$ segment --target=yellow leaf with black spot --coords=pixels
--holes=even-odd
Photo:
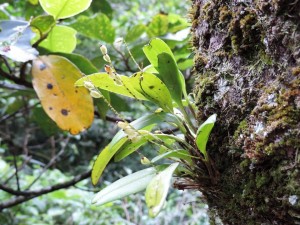
[[[78,68],[68,60],[63,57],[55,55],[51,55],[49,56],[42,56],[33,61],[32,73],[33,77],[33,86],[47,115],[63,130],[67,130],[74,135],[88,128],[91,124],[93,120],[94,114],[93,102],[88,90],[83,87],[75,87],[73,83],[83,76]]]

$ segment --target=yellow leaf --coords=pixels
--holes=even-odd
[[[33,77],[33,86],[38,96],[45,111],[48,115],[62,130],[66,130],[74,135],[88,128],[92,123],[94,115],[93,102],[88,90],[83,87],[75,87],[73,83],[83,76],[78,68],[64,57],[53,55],[49,56],[42,56],[33,61],[32,73]]]

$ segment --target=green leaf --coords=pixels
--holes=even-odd
[[[164,111],[169,112],[173,112],[173,108],[171,95],[168,89],[164,83],[156,76],[150,73],[141,72],[137,72],[139,73],[134,74],[130,79],[132,85],[137,91],[145,96],[149,101],[153,102],[161,107]]]
[[[146,26],[142,24],[137,24],[139,25],[136,25],[128,30],[128,33],[126,34],[125,41],[128,42],[132,42],[139,38],[145,31],[146,30]]]
[[[125,158],[129,155],[134,152],[139,148],[145,144],[150,140],[153,140],[153,137],[150,135],[145,135],[141,136],[141,139],[136,142],[128,141],[123,145],[121,150],[115,155],[114,160],[116,162],[117,162]],[[148,126],[147,129],[144,128],[143,130],[148,130],[149,131],[153,128],[153,124],[152,126]]]
[[[31,21],[30,25],[33,29],[38,31],[38,34],[43,35],[49,32],[52,28],[56,24],[54,19],[53,16],[49,15],[43,15],[36,17]]]
[[[109,91],[114,93],[123,95],[128,97],[135,98],[142,100],[147,100],[147,98],[142,94],[135,89],[131,84],[130,78],[126,76],[122,75],[118,75],[122,81],[124,85],[119,85],[115,83],[113,79],[109,77],[110,76],[106,73],[96,73],[84,77],[76,81],[75,85],[78,86],[83,86],[85,81],[89,81],[91,82],[97,87],[101,89]]]
[[[154,163],[164,158],[173,158],[186,160],[187,162],[192,163],[192,157],[186,150],[182,149],[178,149],[176,150],[168,151],[162,154],[155,157],[150,161],[153,163]]]
[[[31,30],[27,22],[10,20],[12,21],[0,21],[0,26],[1,30],[0,35],[0,55],[3,55],[15,61],[24,62],[35,59],[38,53],[35,49],[31,47],[30,40],[36,35]]]
[[[130,123],[135,129],[139,130],[144,128],[150,125],[157,124],[161,124],[164,122],[170,124],[174,124],[179,127],[181,126],[181,124],[177,117],[172,114],[163,112],[159,112],[161,113],[155,113],[143,116],[136,120]],[[122,131],[124,130],[120,130],[114,137],[111,142],[110,145],[114,145],[121,139],[127,135]]]
[[[168,32],[173,33],[177,32],[178,31],[182,30],[190,26],[186,19],[179,15],[178,14],[168,13],[169,27]]]
[[[165,42],[160,39],[156,38],[155,38],[151,40],[149,44],[143,47],[143,50],[146,56],[150,62],[157,71],[159,70],[159,62],[158,56],[163,53],[165,54],[169,54],[172,59],[176,62],[174,55],[169,47]],[[181,87],[181,89],[184,96],[187,96],[186,90],[186,86],[184,77],[182,73],[177,68],[178,72],[176,72],[176,76],[179,77],[182,89]],[[158,77],[164,81],[162,77],[164,76],[163,74],[159,74]],[[175,64],[176,68],[177,66],[175,62]],[[169,86],[166,83],[167,87]],[[171,92],[172,98],[173,96]],[[171,69],[174,70],[174,69],[175,68]]]
[[[207,160],[207,156],[206,147],[209,136],[216,120],[216,114],[214,114],[211,116],[198,128],[196,136],[196,144],[198,148],[205,157]]]
[[[32,115],[31,120],[32,120],[38,124],[46,135],[50,136],[53,135],[59,131],[59,129],[55,122],[49,118],[43,109],[44,108],[39,107],[35,107],[32,112]]]
[[[178,68],[181,70],[185,70],[189,68],[193,68],[192,67],[194,63],[194,60],[192,59],[184,59],[186,60],[182,60],[178,61]]]
[[[162,208],[165,202],[170,186],[172,177],[175,170],[179,164],[180,163],[173,163],[168,167],[164,170],[160,172],[151,180],[146,189],[145,197],[146,199],[146,203],[149,209],[149,214],[151,217],[155,217],[158,215]]]
[[[39,0],[41,5],[45,12],[55,17],[56,20],[59,19],[71,17],[80,13],[88,9],[92,1],[93,0],[61,0],[57,1],[49,0]]]
[[[64,57],[71,61],[74,64],[80,69],[80,71],[86,75],[96,73],[98,72],[98,69],[92,64],[90,60],[83,56],[78,54],[71,53],[56,53],[56,55],[59,55]]]
[[[124,145],[128,139],[125,134],[123,130],[120,130],[114,137],[110,143],[101,151],[96,160],[93,166],[92,171],[92,176],[91,174],[93,186],[94,185],[96,185],[102,174],[104,169],[112,158]],[[150,125],[158,124],[159,123],[160,124],[164,122],[171,124],[175,124],[180,127],[181,126],[180,122],[177,117],[169,113],[162,112],[160,113],[156,113],[143,116],[136,120],[130,123],[135,129],[139,130],[144,128]]]
[[[70,53],[75,49],[76,45],[76,30],[73,29],[69,27],[63,26],[55,26],[48,35],[46,39],[39,44],[39,46],[47,49],[53,52],[59,52]]]
[[[170,92],[173,99],[179,106],[180,107],[182,107],[182,100],[183,88],[186,87],[182,84],[181,75],[177,67],[177,65],[174,59],[170,54],[166,53],[162,53],[158,55],[158,67],[159,75],[158,75],[165,84]]]
[[[154,65],[149,64],[151,65],[149,65],[144,68],[143,69],[142,71],[146,73],[158,74],[158,71],[152,66]]]
[[[102,40],[108,43],[113,43],[115,39],[115,29],[112,25],[110,20],[105,14],[99,13],[92,17],[84,16],[80,16],[74,23],[70,24],[70,26],[77,30],[80,33],[90,38],[93,38]]]
[[[120,148],[127,140],[127,138],[123,137],[123,138],[118,140],[118,142],[113,145],[110,144],[105,147],[100,153],[96,159],[93,166],[91,174],[92,184],[95,185],[97,184],[104,170],[109,162],[115,154]]]
[[[163,14],[157,14],[159,15],[155,15],[152,20],[148,26],[147,33],[149,37],[161,36],[166,34],[168,31],[168,24],[169,24],[168,20],[168,16]]]
[[[128,101],[127,101],[123,98],[116,94],[112,93],[110,93],[110,97],[111,101],[110,101],[113,107],[119,112],[126,112],[131,111],[130,105],[129,105]]]
[[[155,38],[151,40],[149,44],[145,45],[143,48],[143,50],[146,56],[155,69],[158,70],[158,55],[164,52],[170,54],[174,59],[175,61],[175,58],[170,48],[165,42],[158,38]]]
[[[95,13],[95,14],[99,12],[99,11],[105,14],[106,14],[111,20],[114,12],[114,11],[110,4],[107,0],[103,0],[99,1],[93,1],[90,8],[92,9],[93,13]]]
[[[118,180],[108,186],[99,192],[95,195],[92,201],[93,204],[100,205],[116,200],[120,199],[126,196],[137,193],[141,191],[145,190],[148,184],[153,178],[155,176],[156,172],[155,168],[148,168],[143,170],[142,170],[129,175]]]

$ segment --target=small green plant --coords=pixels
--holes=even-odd
[[[172,176],[176,177],[175,185],[180,189],[197,189],[197,182],[200,177],[205,177],[214,182],[216,178],[216,172],[207,152],[206,145],[211,131],[216,120],[216,114],[211,116],[197,129],[198,125],[195,118],[196,108],[191,97],[187,95],[184,77],[178,68],[174,55],[167,44],[156,37],[147,45],[142,48],[151,64],[138,72],[129,77],[117,73],[111,61],[105,45],[100,47],[104,60],[110,64],[105,66],[106,72],[92,74],[79,79],[74,85],[79,86],[84,86],[89,90],[92,97],[97,98],[103,98],[113,112],[119,116],[120,120],[117,124],[121,129],[112,140],[100,153],[95,161],[92,171],[92,183],[96,185],[110,160],[119,161],[137,151],[141,158],[141,163],[148,167],[140,171],[131,174],[114,182],[96,194],[92,202],[98,205],[104,204],[141,191],[145,190],[146,203],[149,209],[149,216],[156,217],[163,207],[172,181]],[[103,90],[119,94],[136,99],[149,109],[149,113],[130,123],[112,107],[108,99],[102,94]],[[157,156],[150,160],[137,150],[149,142],[156,150]],[[141,101],[148,101],[156,104],[159,108],[153,111]]]

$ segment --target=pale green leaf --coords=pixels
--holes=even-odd
[[[132,87],[129,77],[123,75],[119,75],[119,76],[122,81],[123,85],[119,85],[115,83],[113,79],[106,73],[96,73],[84,77],[76,81],[75,85],[78,86],[83,86],[85,81],[89,81],[91,82],[97,87],[101,89],[109,91],[114,93],[123,95],[128,97],[135,98],[143,100],[147,100],[147,98],[142,94]]]
[[[56,21],[58,19],[67,18],[78,14],[86,10],[90,5],[92,1],[93,0],[39,0],[41,5],[45,12],[55,17]]]
[[[211,116],[198,128],[196,136],[196,144],[199,150],[204,154],[205,158],[207,158],[207,156],[206,147],[209,136],[214,126],[214,124],[216,120],[216,114],[214,114]]]
[[[179,164],[180,163],[174,163],[162,171],[157,174],[150,182],[147,187],[145,195],[146,203],[149,209],[149,215],[152,217],[156,217],[159,213],[164,205],[170,186],[172,177],[175,170]]]
[[[117,200],[129,195],[137,193],[141,191],[145,190],[148,184],[153,178],[155,176],[156,172],[155,168],[149,168],[142,170],[129,175],[118,180],[108,186],[95,195],[92,201],[92,203],[96,204],[97,205],[101,205],[112,201]]]
[[[55,26],[48,35],[46,39],[39,44],[39,46],[47,49],[53,52],[59,52],[70,53],[75,49],[76,45],[76,32],[77,31],[72,28],[64,26]]]

